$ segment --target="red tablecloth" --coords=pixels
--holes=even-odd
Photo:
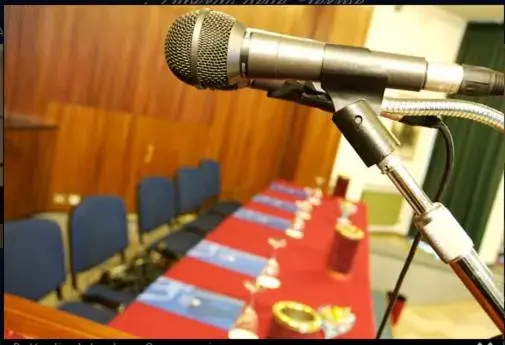
[[[325,199],[322,204],[312,212],[312,219],[306,222],[305,237],[299,240],[286,237],[282,231],[271,229],[259,224],[231,217],[224,221],[218,228],[208,235],[206,239],[269,258],[272,253],[272,248],[267,242],[268,238],[287,238],[287,247],[278,250],[278,259],[280,266],[280,279],[282,283],[279,289],[260,292],[256,298],[255,307],[260,319],[259,337],[265,337],[271,320],[271,309],[274,302],[281,300],[290,300],[302,302],[315,308],[327,304],[350,306],[357,317],[357,323],[351,331],[344,338],[372,338],[374,334],[373,314],[370,290],[368,255],[369,239],[366,235],[359,248],[352,273],[344,280],[337,280],[327,273],[326,262],[334,232],[334,224],[340,212],[336,199]],[[145,305],[139,302],[134,302],[121,314],[112,321],[111,326],[138,336],[148,338],[227,338],[227,333],[220,329]],[[205,263],[187,256],[174,265],[165,275],[171,278],[209,290],[247,301],[250,294],[245,290],[243,282],[252,279],[247,276]],[[293,214],[262,204],[249,202],[244,207],[290,219]],[[365,205],[361,204],[352,219],[353,223],[365,229],[367,225]],[[261,193],[287,200],[296,200],[291,196],[270,190]]]

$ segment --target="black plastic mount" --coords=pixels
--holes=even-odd
[[[379,119],[378,114],[380,113],[387,79],[380,73],[362,73],[346,78],[340,78],[322,77],[321,85],[333,103],[334,111],[332,120],[366,165],[368,167],[378,164],[393,152],[399,145],[398,141]]]
[[[332,120],[359,155],[368,167],[379,163],[396,149],[400,145],[398,141],[381,122],[377,116],[380,112],[387,79],[382,70],[374,71],[358,71],[354,74],[343,78],[330,76],[322,78],[320,86],[312,82],[284,81],[278,87],[272,85],[267,97],[286,100],[313,107],[332,113]]]
[[[320,109],[327,112],[333,113],[333,105],[331,101],[324,91],[317,89],[314,83],[310,82],[290,81],[292,80],[283,82],[281,86],[268,92],[268,97],[272,98],[285,100]]]

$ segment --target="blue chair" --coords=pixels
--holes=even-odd
[[[200,169],[203,170],[206,189],[205,190],[205,200],[212,200],[216,201],[215,204],[210,207],[209,212],[218,214],[227,217],[243,206],[240,202],[234,201],[220,201],[219,197],[221,193],[220,170],[220,166],[218,162],[214,160],[206,159],[200,162]]]
[[[58,225],[52,221],[41,219],[28,219],[5,223],[4,235],[5,237],[4,262],[4,291],[23,298],[38,301],[51,292],[56,290],[58,298],[62,299],[61,287],[66,280],[65,271],[65,257],[61,231]],[[113,310],[82,302],[67,302],[59,305],[58,309],[104,324],[112,320],[116,314]]]
[[[144,177],[139,183],[137,189],[137,210],[138,228],[139,242],[144,245],[144,235],[164,225],[171,225],[176,217],[175,196],[175,192],[173,184],[168,178],[162,177]]]
[[[121,255],[124,264],[125,260],[124,251],[128,245],[128,236],[127,213],[124,203],[120,198],[113,196],[92,196],[84,199],[73,210],[69,218],[69,236],[70,268],[73,289],[78,290],[77,278],[78,274],[93,268],[118,254]],[[99,282],[91,285],[83,294],[83,300],[97,302],[113,308],[121,308],[128,304],[135,299],[136,294],[128,291],[119,291]]]
[[[163,225],[173,224],[177,215],[176,204],[175,189],[173,183],[170,179],[163,177],[146,177],[141,180],[138,186],[137,193],[137,208],[139,239],[144,245],[144,235],[157,228]],[[183,227],[175,232],[171,233],[152,243],[147,246],[147,251],[152,251],[161,252],[164,256],[176,259],[182,257],[203,238],[194,232],[187,231],[187,228]]]
[[[185,227],[203,236],[212,231],[223,221],[223,216],[215,213],[209,213],[199,214],[206,199],[206,186],[205,175],[201,169],[187,167],[183,167],[178,169],[175,180],[176,186],[178,213],[179,215],[191,213],[196,213],[197,217],[195,220],[185,225]]]

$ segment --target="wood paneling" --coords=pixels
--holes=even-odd
[[[115,194],[124,197],[133,211],[135,185],[141,176],[158,175],[172,176],[178,165],[196,165],[201,158],[217,158],[223,165],[223,197],[245,200],[276,178],[285,177],[312,185],[314,174],[329,177],[339,137],[328,116],[320,112],[286,102],[269,99],[262,92],[247,90],[233,92],[201,91],[184,84],[176,79],[166,66],[163,54],[163,43],[167,28],[177,16],[195,8],[186,6],[171,7],[141,6],[6,6],[6,72],[5,108],[9,110],[41,117],[58,123],[54,162],[48,184],[50,191],[43,196],[46,210],[57,209],[52,203],[51,194]],[[358,45],[363,43],[371,11],[368,7],[266,6],[219,6],[219,10],[230,14],[248,26],[304,37],[312,37],[333,42]],[[35,192],[31,190],[20,190],[17,195]]]
[[[8,294],[4,294],[4,328],[6,332],[13,332],[15,335],[27,337],[29,339],[133,339],[137,337],[76,316],[71,314],[30,301],[26,299]]]
[[[56,130],[48,129],[50,130],[5,130],[4,136],[4,219],[11,219],[24,217],[36,212],[43,210],[46,206],[50,193],[50,187],[49,183],[54,156],[54,148],[56,134]]]
[[[303,185],[314,185],[316,176],[325,177],[327,186],[331,174],[341,134],[331,120],[330,114],[316,109],[297,107],[291,132],[287,146],[287,151],[284,157],[284,167],[282,177],[296,182]],[[317,40],[353,46],[364,46],[373,7],[363,6],[345,6],[345,10],[341,7],[331,10],[326,6],[316,6],[315,10],[318,23],[312,36]]]

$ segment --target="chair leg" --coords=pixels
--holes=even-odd
[[[63,298],[61,286],[58,286],[56,289],[56,294],[58,301],[61,301]]]
[[[78,289],[77,283],[77,279],[76,274],[72,274],[71,277],[71,283],[72,287],[74,290],[75,291],[79,290]]]
[[[120,253],[120,257],[121,261],[123,264],[126,263],[126,256],[125,251],[121,251]]]

